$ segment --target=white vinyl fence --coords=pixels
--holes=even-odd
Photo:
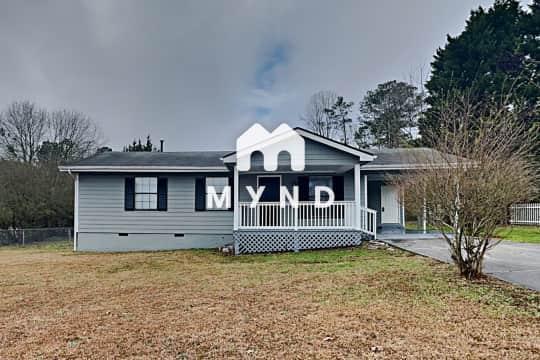
[[[510,211],[510,223],[518,225],[540,225],[540,203],[531,203],[527,204],[516,204],[511,206]]]
[[[73,228],[28,228],[26,229],[8,229],[6,230],[0,229],[0,246],[11,245],[16,245],[23,246],[38,243],[65,241],[73,242]]]

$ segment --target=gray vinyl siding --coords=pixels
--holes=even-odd
[[[306,166],[315,165],[331,165],[329,166],[354,164],[359,161],[358,157],[348,153],[338,150],[317,142],[305,138],[305,152]]]
[[[77,249],[87,251],[163,250],[189,248],[214,248],[231,242],[233,230],[233,211],[195,211],[195,178],[202,176],[231,176],[227,173],[205,174],[176,174],[160,175],[168,178],[168,211],[124,211],[124,179],[128,176],[137,176],[137,174],[88,174],[80,173],[79,178],[79,205]],[[354,201],[354,171],[350,170],[358,161],[358,157],[306,139],[306,170],[310,176],[319,175],[344,175],[344,200]],[[252,173],[240,173],[239,196],[240,201],[251,201],[244,186],[251,185],[255,188],[257,184],[257,175]],[[288,173],[282,174],[282,184],[292,189],[301,173],[291,173],[287,155],[282,153],[280,157],[280,170],[283,165]],[[262,158],[253,157],[252,169],[262,165]],[[361,198],[364,205],[364,184],[361,176]],[[341,172],[331,173],[329,169],[341,169]],[[174,234],[183,234],[183,237],[175,237]],[[266,175],[278,174],[280,172],[273,172]],[[129,234],[126,236],[118,236],[121,233]],[[138,176],[151,176],[146,173]]]
[[[126,233],[149,234],[172,234],[176,233],[191,234],[232,234],[233,220],[233,211],[195,211],[195,174],[187,175],[175,174],[167,175],[168,181],[168,211],[124,211],[124,177],[134,175],[79,174],[79,233]],[[215,176],[224,176],[222,173]]]
[[[377,226],[381,226],[381,185],[384,184],[380,181],[368,181],[368,208],[372,209],[377,211]]]
[[[324,166],[343,166],[352,165],[358,162],[358,157],[330,147],[320,143],[305,138],[305,159],[306,171],[311,167]],[[262,170],[264,161],[263,156],[260,152],[252,153],[251,164],[251,170]],[[290,155],[286,152],[281,152],[278,157],[278,165],[280,169],[286,170],[290,170]]]

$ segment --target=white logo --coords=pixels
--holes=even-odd
[[[256,123],[243,133],[236,141],[236,156],[237,166],[239,171],[249,171],[251,166],[251,156],[253,152],[260,151],[264,157],[264,171],[276,171],[278,168],[278,156],[280,152],[285,151],[289,153],[290,157],[291,169],[294,171],[303,171],[305,167],[305,146],[304,139],[299,134],[286,124],[282,124],[270,133],[260,124]]]
[[[255,123],[236,140],[236,159],[238,171],[249,171],[251,167],[251,156],[253,152],[260,151],[264,157],[264,171],[276,171],[278,167],[278,156],[283,151],[289,152],[292,171],[303,171],[305,167],[305,141],[296,131],[286,124],[282,124],[270,133],[261,124]],[[216,208],[220,209],[229,208],[231,203],[231,190],[229,185],[224,187],[220,197],[214,186],[207,186],[207,208]],[[326,208],[332,206],[335,198],[333,190],[326,186],[315,186],[315,208]],[[299,207],[299,187],[294,184],[292,195],[285,186],[280,186],[280,207],[285,208],[288,202],[294,209]],[[265,185],[255,189],[251,186],[245,186],[251,198],[250,208],[256,208],[265,189]],[[321,194],[326,193],[327,200],[323,201]]]

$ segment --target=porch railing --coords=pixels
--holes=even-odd
[[[360,213],[359,216],[360,225],[359,226],[361,230],[367,233],[376,237],[377,221],[377,211],[369,208],[360,207],[359,210]]]
[[[355,201],[337,201],[328,207],[317,207],[314,202],[307,202],[299,202],[298,208],[295,209],[292,205],[288,203],[282,208],[279,203],[270,202],[266,203],[258,203],[255,207],[251,207],[251,202],[239,202],[239,229],[357,229],[357,228],[375,236],[376,228],[376,211],[365,208],[360,208],[357,216]]]

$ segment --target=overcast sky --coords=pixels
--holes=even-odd
[[[445,44],[447,34],[455,35],[462,31],[470,10],[480,5],[489,6],[492,1],[444,0],[299,1],[251,0],[208,1],[3,1],[0,8],[0,107],[4,107],[13,100],[30,99],[47,108],[67,107],[86,113],[102,127],[110,146],[117,150],[132,139],[150,134],[155,142],[164,137],[166,150],[233,149],[236,136],[254,122],[259,122],[270,130],[282,122],[301,126],[299,118],[310,95],[319,90],[333,90],[357,103],[367,91],[382,82],[393,79],[406,80],[423,65],[426,72],[436,48]]]

